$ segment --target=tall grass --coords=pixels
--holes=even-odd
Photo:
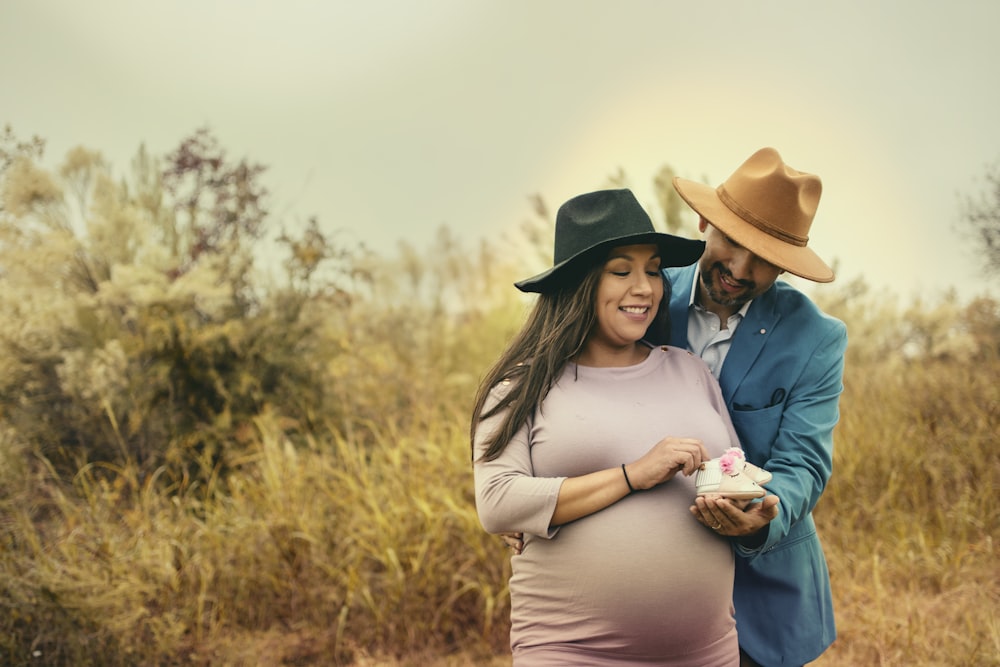
[[[264,413],[255,422],[247,455],[231,463],[239,473],[174,490],[130,468],[91,464],[67,481],[38,459],[7,448],[0,513],[0,663],[14,665],[503,664],[507,634],[509,557],[496,538],[483,534],[474,512],[464,406],[439,404],[428,394],[429,419],[394,418],[357,422],[348,431],[333,425],[292,442],[280,417]],[[993,357],[966,361],[931,360],[848,366],[832,481],[816,513],[832,572],[840,637],[819,665],[996,665],[1000,651],[996,538],[1000,517],[996,502],[1000,468],[996,434],[1000,425],[1000,363]]]
[[[837,434],[834,477],[818,509],[817,522],[826,546],[834,587],[840,638],[819,665],[1000,665],[1000,580],[997,573],[1000,473],[1000,384],[1000,367],[994,359],[971,363],[937,360],[852,369],[848,377]]]
[[[325,444],[293,447],[274,422],[260,418],[258,448],[241,463],[244,474],[231,476],[222,488],[191,488],[182,497],[161,491],[153,479],[139,481],[127,470],[82,470],[68,489],[42,469],[22,496],[5,498],[1,615],[0,663],[8,664],[127,665],[140,664],[344,664],[373,650],[404,655],[413,650],[479,646],[483,652],[501,651],[507,612],[506,567],[498,542],[482,533],[473,507],[464,424],[442,424],[440,431],[418,435],[396,431],[391,424],[371,425],[377,444],[362,447],[331,431]]]

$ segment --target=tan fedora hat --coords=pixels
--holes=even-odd
[[[798,171],[785,164],[774,148],[762,148],[745,161],[719,188],[676,177],[672,181],[678,193],[695,211],[734,241],[775,266],[806,279],[822,283],[834,281],[833,270],[807,246],[809,231],[823,190],[819,176]]]

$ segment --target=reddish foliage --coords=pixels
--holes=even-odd
[[[265,168],[261,165],[248,163],[245,159],[235,164],[228,162],[224,151],[208,129],[202,128],[181,142],[177,149],[166,156],[167,165],[163,173],[164,189],[173,198],[180,225],[187,224],[188,240],[187,257],[192,265],[203,253],[215,254],[226,251],[227,246],[251,243],[260,238],[267,211],[263,204],[268,191],[258,181]]]

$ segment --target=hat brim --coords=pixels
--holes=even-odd
[[[535,276],[514,284],[520,291],[540,293],[553,291],[567,284],[574,278],[579,278],[579,272],[572,270],[599,260],[600,256],[612,247],[650,243],[658,245],[661,262],[661,268],[687,266],[698,260],[703,252],[705,245],[703,241],[683,238],[660,232],[649,232],[640,234],[633,234],[605,240],[578,253],[572,257]]]
[[[715,188],[700,183],[677,177],[673,181],[676,191],[687,204],[711,224],[739,244],[773,265],[802,278],[821,283],[833,282],[835,273],[816,253],[806,246],[798,246],[782,241],[759,229],[736,214],[721,201]]]

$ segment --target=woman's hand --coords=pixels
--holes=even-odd
[[[670,480],[680,471],[686,476],[694,474],[703,462],[711,458],[701,441],[697,439],[668,436],[657,443],[644,455],[634,462],[626,465],[626,472],[633,488],[637,489],[648,489]]]

